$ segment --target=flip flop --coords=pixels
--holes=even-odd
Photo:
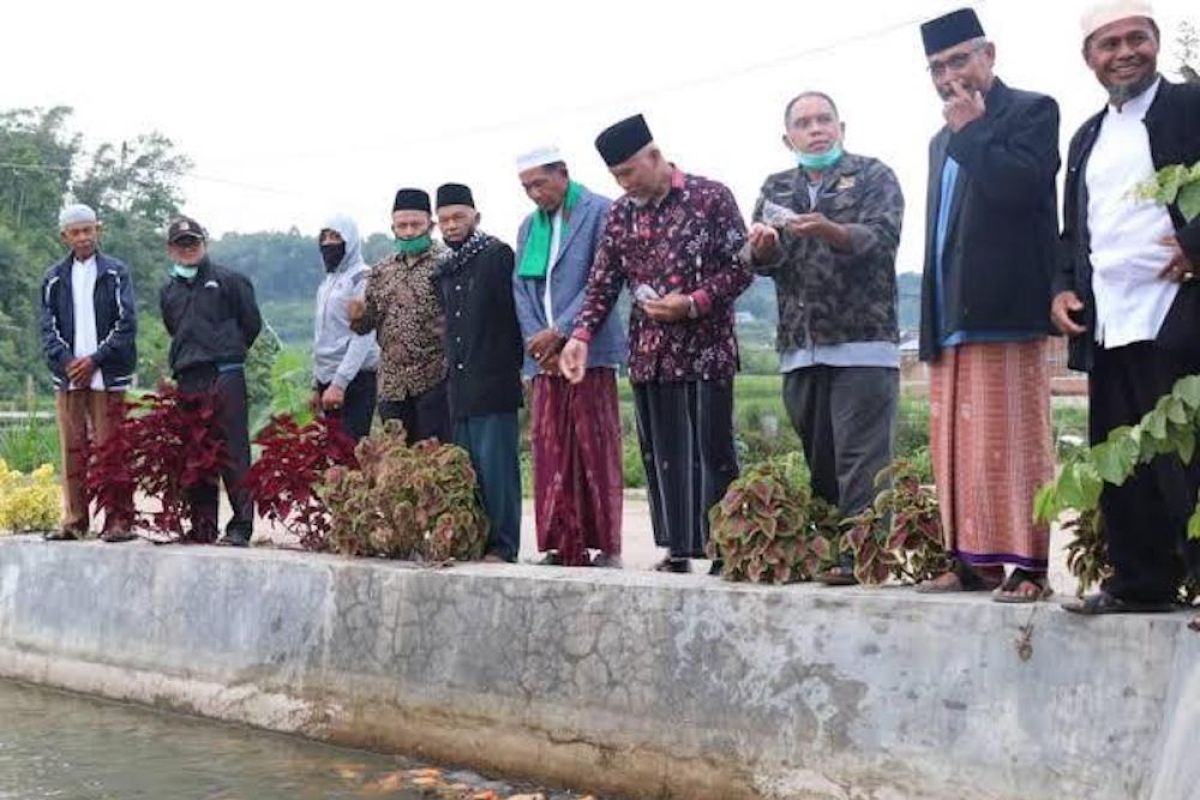
[[[1001,586],[994,590],[993,597],[994,602],[1005,604],[1028,604],[1047,599],[1054,593],[1046,581],[1046,577],[1037,575],[1020,568],[1016,568]],[[1023,591],[1022,587],[1027,585],[1035,587],[1035,591]]]
[[[1175,604],[1167,602],[1149,602],[1125,600],[1114,596],[1105,591],[1100,591],[1076,602],[1068,603],[1063,605],[1064,610],[1080,615],[1091,616],[1111,614],[1140,613],[1168,613],[1175,610]]]
[[[932,579],[922,582],[915,587],[916,592],[924,594],[933,594],[993,591],[1001,586],[1001,581],[989,580],[981,576],[974,570],[963,562],[956,560],[948,571]]]

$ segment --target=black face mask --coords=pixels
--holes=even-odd
[[[340,265],[345,256],[346,250],[346,245],[344,242],[335,244],[326,244],[320,245],[320,252],[327,272],[334,272]]]

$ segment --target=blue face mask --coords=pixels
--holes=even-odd
[[[816,172],[823,172],[835,166],[842,159],[843,153],[842,145],[838,143],[825,152],[821,153],[809,153],[799,152],[795,153],[798,165],[804,169]]]
[[[187,280],[191,280],[195,278],[198,272],[198,266],[185,266],[174,262],[171,267],[171,271],[174,276]]]

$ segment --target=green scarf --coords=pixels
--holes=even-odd
[[[549,267],[550,251],[553,235],[553,223],[552,216],[539,208],[533,215],[518,272],[520,278],[545,278]],[[568,185],[562,207],[563,217],[560,241],[567,239],[568,217],[580,198],[583,188],[572,180]]]

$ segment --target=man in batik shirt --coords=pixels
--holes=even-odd
[[[560,359],[565,376],[578,384],[585,376],[589,344],[609,316],[623,286],[628,285],[634,298],[629,327],[629,369],[634,395],[638,432],[647,478],[655,543],[669,551],[657,568],[662,571],[689,572],[691,558],[704,557],[709,533],[708,512],[738,473],[733,434],[733,377],[739,366],[733,303],[753,278],[738,256],[746,238],[745,224],[730,190],[722,184],[678,170],[654,143],[644,118],[639,114],[605,129],[596,140],[596,147],[625,193],[610,211],[575,330]]]

